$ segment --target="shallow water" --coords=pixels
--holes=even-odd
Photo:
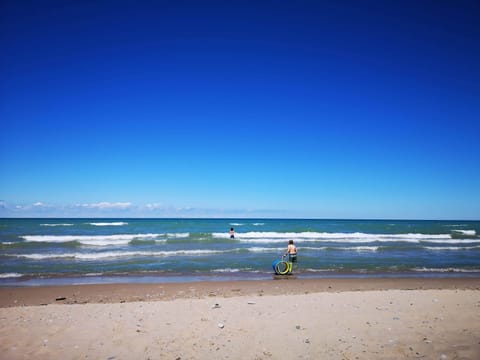
[[[69,283],[136,282],[259,279],[271,278],[273,272],[271,264],[284,253],[289,239],[293,239],[299,250],[299,260],[294,271],[300,277],[365,276],[480,276],[480,221],[342,220],[274,219],[63,219],[0,219],[0,285],[13,284]],[[235,227],[236,238],[230,240],[229,229]]]

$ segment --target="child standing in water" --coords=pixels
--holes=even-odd
[[[294,244],[293,240],[289,240],[287,250],[284,255],[284,256],[288,255],[289,257],[289,261],[293,263],[296,263],[297,261],[297,249],[295,245]]]
[[[230,237],[232,240],[235,236],[234,228],[232,227],[231,226],[230,233]]]

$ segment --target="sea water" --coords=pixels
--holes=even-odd
[[[290,239],[294,240],[299,253],[294,271],[300,278],[329,277],[464,276],[480,276],[480,221],[346,220],[278,219],[50,219],[0,219],[0,285],[25,285],[120,282],[166,282],[173,281],[265,279],[273,278],[272,262],[281,258]],[[232,226],[235,230],[235,238],[231,240],[229,231]]]

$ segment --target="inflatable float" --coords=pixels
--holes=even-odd
[[[280,275],[287,275],[291,274],[292,270],[292,262],[287,261],[283,259],[279,260],[275,260],[272,264],[272,266],[275,272],[275,274]]]

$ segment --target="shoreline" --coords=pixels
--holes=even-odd
[[[429,277],[377,278],[326,278],[304,279],[298,278],[293,275],[288,277],[274,277],[269,280],[235,280],[149,283],[119,283],[40,286],[22,286],[0,287],[0,308],[60,304],[117,303],[155,301],[165,301],[179,299],[199,299],[213,297],[225,298],[242,296],[289,295],[320,293],[358,292],[373,291],[402,290],[480,290],[480,277],[476,278],[465,277],[459,278],[453,277],[433,278]]]
[[[57,274],[31,275],[24,275],[13,273],[7,274],[0,278],[0,287],[27,287],[50,286],[83,285],[108,284],[127,284],[131,283],[148,284],[181,283],[243,281],[267,281],[277,278],[273,272],[246,272],[240,271],[209,273],[168,273],[151,271],[153,272],[98,274]],[[316,272],[296,271],[292,274],[295,278],[303,280],[339,279],[392,279],[412,278],[431,279],[469,278],[473,279],[480,278],[480,270],[468,269],[454,269],[434,270],[426,269],[419,271],[379,272],[355,271],[343,271],[321,270]]]

